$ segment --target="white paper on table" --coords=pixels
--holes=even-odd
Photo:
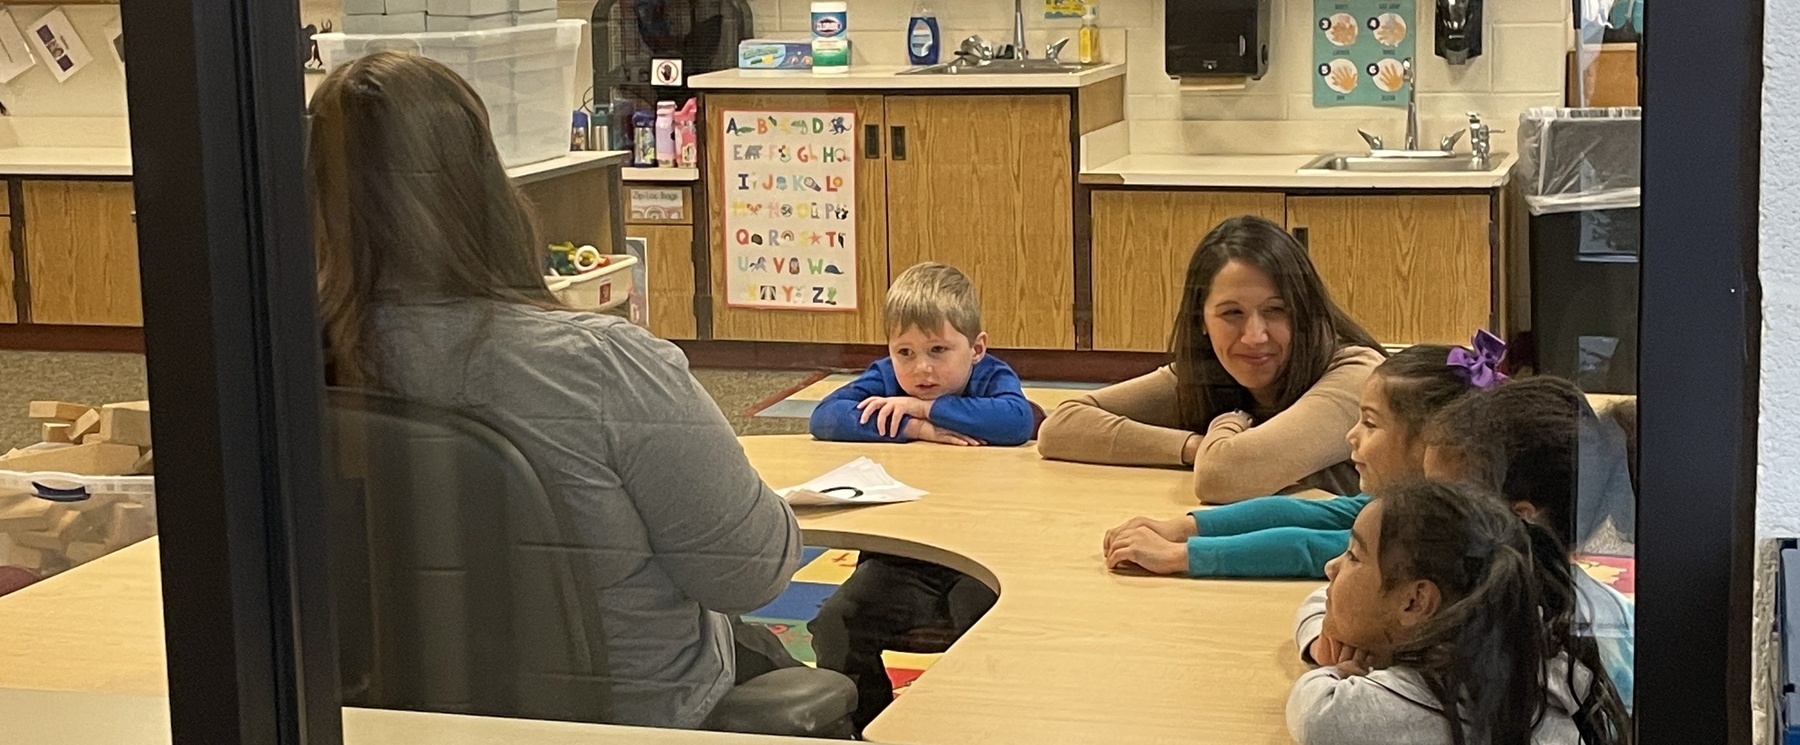
[[[818,506],[898,503],[917,500],[928,492],[901,483],[889,475],[883,467],[866,457],[862,457],[802,484],[776,491],[793,506]]]
[[[14,78],[33,67],[36,63],[29,45],[8,10],[0,9],[0,83],[9,82]]]
[[[38,54],[44,58],[46,66],[60,84],[93,60],[92,55],[60,7],[28,25],[26,32],[27,39]]]

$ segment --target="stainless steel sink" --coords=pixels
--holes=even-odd
[[[1068,74],[1082,71],[1082,66],[1067,64],[1052,60],[1034,59],[1024,60],[995,60],[975,64],[971,64],[960,61],[910,69],[900,73],[900,75],[984,75],[1007,74]]]
[[[1364,155],[1336,154],[1323,155],[1301,167],[1300,171],[1373,172],[1382,173],[1474,173],[1494,170],[1504,162],[1506,153],[1494,153],[1485,159],[1466,154],[1450,154],[1421,157],[1376,157]]]

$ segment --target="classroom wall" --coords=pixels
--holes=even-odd
[[[1354,130],[1360,126],[1394,141],[1404,132],[1404,109],[1364,107],[1314,109],[1311,102],[1312,0],[1274,0],[1271,65],[1265,77],[1232,91],[1186,91],[1163,72],[1164,0],[1099,0],[1098,11],[1108,59],[1128,61],[1127,106],[1134,152],[1310,152],[1324,148],[1362,148]],[[1571,7],[1567,0],[1509,0],[1487,4],[1485,54],[1465,66],[1451,66],[1429,52],[1436,3],[1419,0],[1420,64],[1419,71],[1421,126],[1428,141],[1466,125],[1465,113],[1474,109],[1507,133],[1497,139],[1509,144],[1519,112],[1532,106],[1559,105],[1564,87]],[[851,33],[859,62],[902,65],[904,30],[912,0],[849,0]],[[949,48],[972,32],[996,42],[1011,38],[1012,3],[1006,0],[960,0],[935,3]],[[802,39],[808,32],[810,0],[751,0],[760,35]],[[1035,55],[1046,41],[1075,33],[1079,21],[1043,19],[1042,2],[1026,2],[1028,36]]]
[[[1765,62],[1761,189],[1760,276],[1764,296],[1757,485],[1757,602],[1752,637],[1756,646],[1753,697],[1758,743],[1771,742],[1770,682],[1777,653],[1769,630],[1774,592],[1773,538],[1800,536],[1800,51],[1778,42],[1800,32],[1800,5],[1769,2],[1765,9]]]

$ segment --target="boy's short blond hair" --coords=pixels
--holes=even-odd
[[[888,291],[884,307],[885,324],[890,337],[914,326],[929,331],[937,330],[947,320],[953,328],[967,337],[972,343],[982,332],[981,311],[977,293],[970,278],[955,267],[935,262],[927,262],[912,266],[895,279]]]

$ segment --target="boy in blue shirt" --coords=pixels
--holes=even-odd
[[[1019,378],[1009,365],[986,353],[987,339],[981,325],[979,301],[968,277],[952,266],[927,262],[910,268],[892,283],[884,307],[890,356],[872,364],[858,379],[830,394],[816,406],[810,420],[810,431],[818,440],[878,442],[928,441],[954,445],[1020,445],[1031,439],[1034,419],[1030,403],[1025,399]]]
[[[860,378],[827,396],[815,410],[810,422],[811,433],[820,440],[871,442],[927,441],[961,446],[1022,444],[1031,439],[1036,419],[1015,372],[1006,364],[987,354],[978,298],[968,277],[951,266],[927,262],[908,269],[891,285],[884,307],[890,356],[871,365]],[[859,732],[892,701],[893,689],[880,655],[908,634],[921,629],[947,632],[952,639],[967,631],[997,600],[995,592],[971,577],[937,564],[863,551],[855,572],[823,605],[810,625],[819,667],[844,673],[856,683],[860,702],[853,718]]]

